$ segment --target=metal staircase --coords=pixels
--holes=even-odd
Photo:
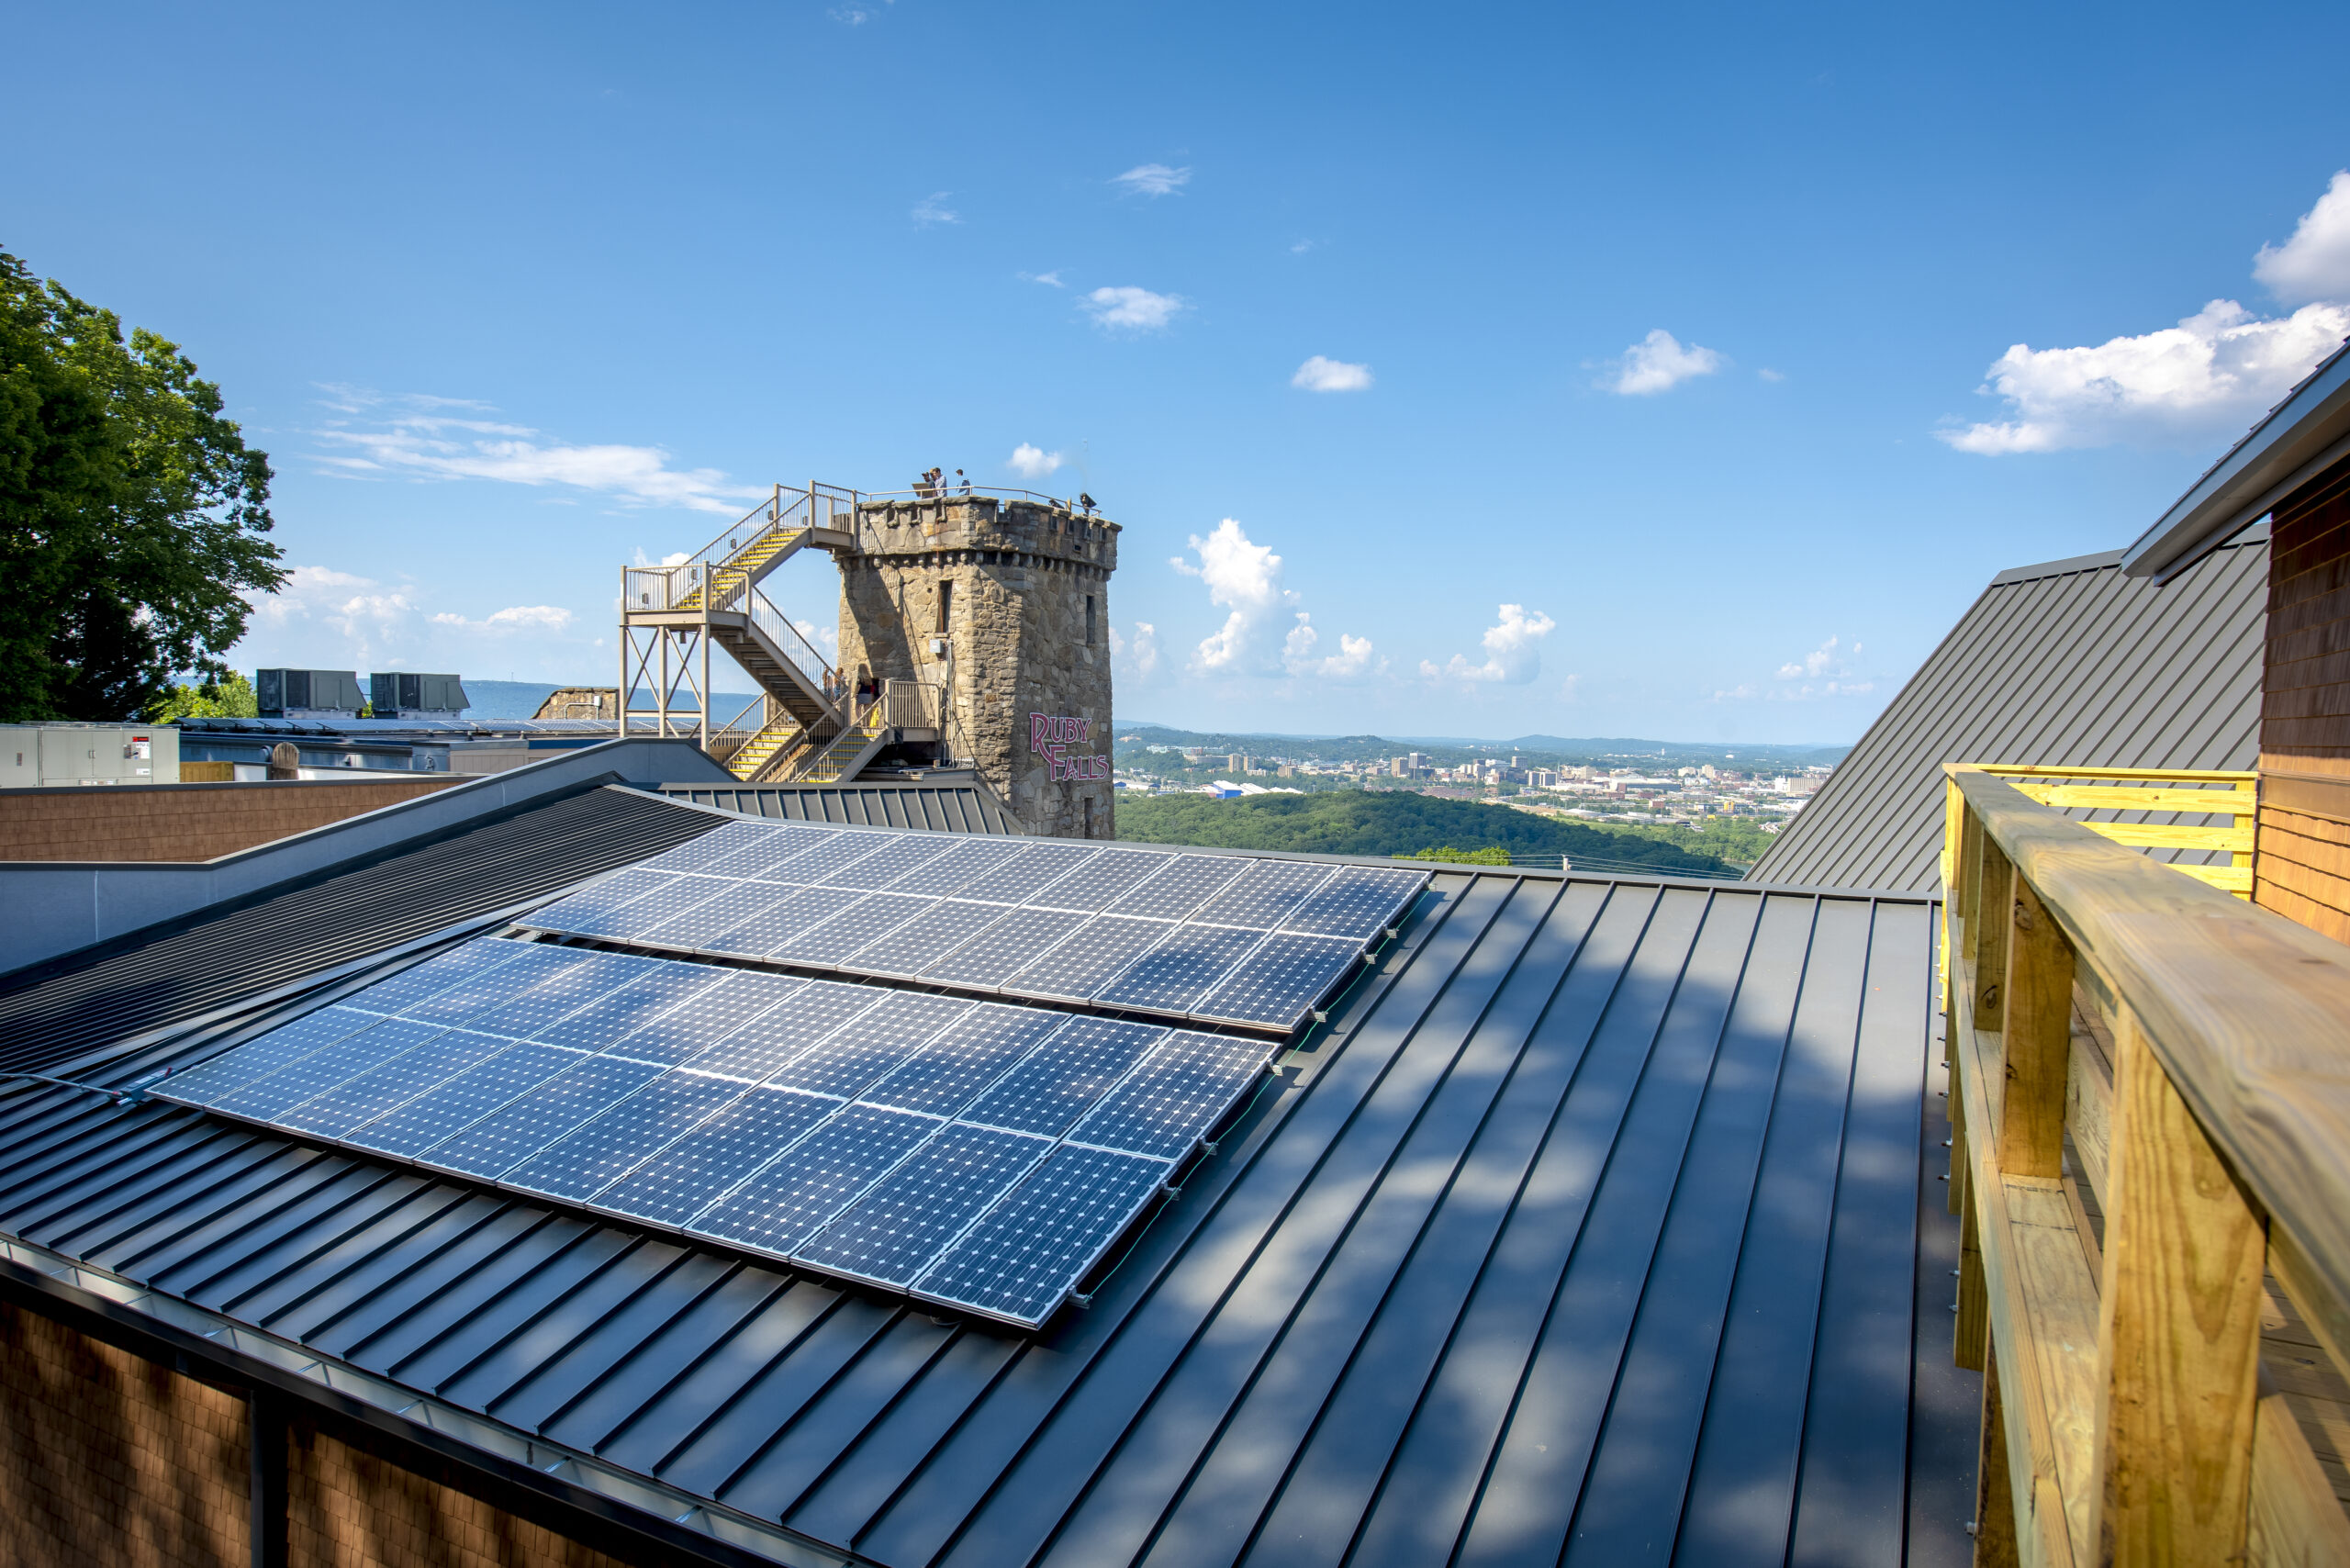
[[[719,725],[710,718],[711,649],[722,650],[756,682],[763,695],[755,732],[727,757],[726,766],[743,782],[834,781],[852,778],[897,736],[905,700],[878,700],[861,716],[852,712],[845,681],[757,588],[762,580],[804,547],[835,550],[855,546],[855,492],[812,484],[805,492],[778,487],[771,498],[682,564],[623,567],[621,610],[621,689],[624,706],[638,689],[650,686],[655,699],[658,734],[691,734],[708,749],[715,734],[740,733],[751,709]],[[688,691],[696,700],[689,711],[678,700]]]

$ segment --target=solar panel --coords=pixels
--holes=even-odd
[[[1393,923],[1429,879],[1429,872],[1373,868],[1344,867],[1299,903],[1283,923],[1282,930],[1298,933],[1348,937],[1365,942]]]
[[[423,1163],[461,1174],[492,1179],[558,1139],[660,1073],[656,1066],[613,1057],[592,1057],[578,1060],[532,1087],[423,1154]]]
[[[1092,1018],[1073,1018],[961,1114],[960,1120],[1041,1136],[1059,1137],[1168,1033],[1158,1026]]]
[[[381,1022],[381,1014],[339,1004],[317,1011],[260,1036],[187,1071],[159,1081],[159,1089],[168,1091],[171,1099],[207,1107],[341,1039]]]
[[[791,890],[779,885],[762,882],[737,882],[725,885],[717,893],[635,938],[645,946],[695,951],[792,895]]]
[[[1103,1096],[1069,1133],[1069,1142],[1177,1161],[1186,1158],[1246,1091],[1258,1081],[1276,1047],[1265,1042],[1241,1040],[1193,1031],[1179,1031],[1168,1036],[1141,1065]]]
[[[634,978],[666,969],[659,960],[632,955],[547,947],[546,952],[563,955],[566,962],[538,982],[494,1006],[475,1006],[456,1011],[453,1020],[479,1032],[519,1038],[533,1037],[578,1010],[616,991]],[[426,1004],[410,1014],[432,1011],[435,1004]]]
[[[652,960],[625,983],[546,1025],[533,1030],[531,1037],[550,1044],[595,1052],[629,1035],[681,1002],[725,979],[731,970]]]
[[[740,875],[740,861],[746,853],[754,854],[770,843],[776,831],[762,822],[731,822],[640,863],[644,868],[677,872],[714,870]]]
[[[1098,916],[1003,982],[1002,989],[1024,995],[1086,1002],[1131,962],[1173,929],[1167,922]]]
[[[828,880],[834,874],[878,851],[892,841],[893,835],[879,833],[836,831],[833,835],[804,852],[779,862],[758,874],[759,879],[810,886]]]
[[[907,992],[887,992],[878,1002],[825,1037],[822,1042],[768,1078],[769,1084],[845,1098],[853,1098],[901,1061],[920,1052],[925,1043],[971,1007],[970,1002],[958,999]]]
[[[1043,1322],[1157,1195],[1172,1169],[1166,1161],[1065,1145],[993,1206],[935,1263],[916,1281],[912,1294],[1029,1326]]]
[[[810,927],[778,946],[767,956],[778,961],[814,964],[837,964],[871,943],[887,935],[936,902],[922,897],[871,893],[823,922]]]
[[[581,1059],[584,1053],[531,1042],[511,1045],[441,1081],[388,1112],[342,1135],[345,1140],[368,1149],[401,1158],[412,1158],[440,1143],[524,1092]]]
[[[574,928],[580,934],[617,940],[643,939],[651,932],[722,892],[731,885],[728,880],[708,874],[688,874],[636,899],[585,928]]]
[[[856,951],[849,961],[860,972],[893,978],[913,978],[1007,914],[1002,905],[943,899],[881,938]]]
[[[663,1066],[683,1063],[714,1047],[737,1030],[801,990],[805,982],[793,978],[755,971],[717,970],[719,982],[695,991],[677,1005],[656,1015],[638,1028],[612,1041],[606,1052]]]
[[[446,1031],[443,1025],[389,1018],[337,1041],[231,1092],[215,1097],[213,1105],[225,1113],[258,1120],[273,1119],[316,1095],[364,1072],[401,1056]]]
[[[1181,921],[1253,863],[1245,857],[1194,855],[1182,855],[1107,907],[1112,914]]]
[[[625,1176],[599,1191],[589,1203],[592,1208],[681,1228],[693,1215],[841,1107],[837,1100],[764,1088],[747,1091],[683,1135],[643,1159]]]
[[[154,1093],[450,1173],[696,1235],[1017,1324],[1039,1323],[1149,1204],[1170,1172],[1257,1083],[1276,1045],[1150,1024],[629,954],[491,938],[443,955],[155,1085]],[[784,905],[832,901],[833,944],[857,963],[1010,978],[1010,987],[1160,1013],[1215,1006],[1255,1026],[1332,984],[1360,950],[1360,939],[1264,930],[1323,893],[1324,871],[1249,871],[1248,859],[1035,845],[967,857],[951,843],[890,879],[922,871],[965,888],[1015,869],[1040,847],[1080,851],[1049,858],[1094,879],[1086,897],[1129,903],[1170,875],[1183,885],[1151,907],[1189,909],[1228,890],[1216,924],[841,887],[804,890],[686,872],[643,897],[678,902],[687,883],[779,902],[752,917],[767,921]],[[735,834],[713,848],[731,863],[766,853],[758,835]],[[820,835],[812,855],[848,836],[887,843],[888,834]],[[811,941],[783,945],[789,958],[832,950]]]
[[[318,1094],[277,1117],[278,1124],[302,1133],[340,1139],[354,1129],[513,1045],[512,1040],[459,1029],[434,1036],[429,1052],[420,1048],[386,1061]]]
[[[520,958],[530,945],[500,941],[493,937],[479,937],[439,954],[365,990],[367,1010],[390,1014],[489,969]]]
[[[953,841],[942,835],[890,838],[879,848],[822,879],[827,885],[859,887],[870,890],[880,889],[946,852]]]
[[[1201,1020],[1286,1029],[1294,1027],[1311,1009],[1318,1005],[1363,950],[1359,939],[1278,934],[1267,938],[1242,967],[1191,1005],[1190,1012]]]
[[[1327,865],[1259,859],[1189,917],[1198,923],[1231,925],[1268,931],[1279,928],[1286,917],[1320,885],[1329,879],[1335,869]]]
[[[666,1074],[614,1103],[504,1175],[505,1183],[581,1203],[648,1160],[655,1152],[747,1093],[742,1082],[684,1071]]]
[[[711,953],[762,958],[814,925],[848,908],[868,895],[853,889],[822,888],[780,889],[785,898],[709,938],[703,949]]]
[[[982,1002],[931,1039],[920,1055],[903,1061],[861,1092],[866,1103],[944,1116],[956,1115],[1065,1022],[1061,1014]]]
[[[1017,904],[1100,853],[1097,846],[1069,843],[1046,843],[1033,845],[957,890],[959,898]]]
[[[1086,916],[1064,912],[1023,909],[1012,911],[961,946],[923,969],[920,979],[980,991],[999,988],[1086,922]]]
[[[924,1143],[793,1252],[796,1260],[898,1288],[908,1284],[983,1211],[1054,1148],[1051,1140],[983,1127],[949,1126]]]
[[[523,922],[535,929],[592,934],[632,901],[676,883],[676,874],[653,868],[648,865],[621,869],[589,883],[583,888],[534,912]]]
[[[1094,1000],[1105,1005],[1184,1014],[1203,992],[1227,974],[1263,940],[1263,933],[1244,928],[1187,924],[1174,929],[1094,993]]]
[[[576,971],[597,972],[587,968],[600,955],[542,945],[515,942],[503,944],[516,949],[513,959],[399,1008],[400,1016],[447,1024],[465,1023],[520,995],[526,995],[539,987],[557,983]],[[606,968],[622,967],[645,961],[614,955],[618,962]]]
[[[1024,846],[1016,841],[994,838],[966,838],[953,844],[951,847],[890,883],[887,890],[943,896],[958,892],[964,886],[1019,854]]]
[[[1116,848],[1104,850],[1025,901],[1032,906],[1090,913],[1101,910],[1134,887],[1174,864],[1181,857],[1165,852]]]
[[[700,1234],[786,1255],[943,1125],[936,1119],[854,1104],[841,1110],[693,1219],[688,1227]]]
[[[819,980],[808,982],[791,997],[789,1006],[777,1006],[760,1014],[693,1059],[694,1070],[755,1083],[765,1080],[890,993],[874,989]]]

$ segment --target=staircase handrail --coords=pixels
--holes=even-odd
[[[715,566],[737,555],[794,513],[808,506],[810,498],[808,492],[789,489],[778,484],[771,494],[691,555],[681,565]]]
[[[745,608],[752,622],[819,691],[837,691],[842,684],[837,673],[786,615],[747,581],[738,586],[722,585],[722,599],[717,608],[741,610]]]

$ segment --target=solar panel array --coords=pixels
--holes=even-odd
[[[527,927],[643,947],[918,981],[987,994],[1099,1005],[1199,1022],[1286,1031],[1296,1028],[1426,886],[1427,872],[1402,868],[1342,866],[1137,847],[741,822],[599,880],[525,918]]]
[[[1261,1075],[1276,1047],[1268,1041],[873,986],[489,936],[470,942],[151,1086],[157,1096],[496,1185],[681,1231],[1027,1327],[1046,1319]],[[666,871],[624,873],[587,894],[614,910],[661,893]],[[920,857],[910,846],[867,873],[900,884]],[[830,852],[841,870],[862,861],[863,839]]]

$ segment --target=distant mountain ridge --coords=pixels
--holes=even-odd
[[[1193,732],[1136,719],[1116,724],[1119,741],[1246,751],[1292,752],[1334,760],[1363,760],[1394,755],[1398,750],[1434,749],[1465,755],[1444,761],[1504,753],[1531,754],[1545,764],[1606,759],[1624,761],[1650,758],[1673,767],[1742,761],[1795,768],[1833,766],[1851,751],[1848,745],[1672,742],[1628,737],[1573,738],[1534,734],[1507,740],[1371,734],[1312,735],[1247,732]]]

